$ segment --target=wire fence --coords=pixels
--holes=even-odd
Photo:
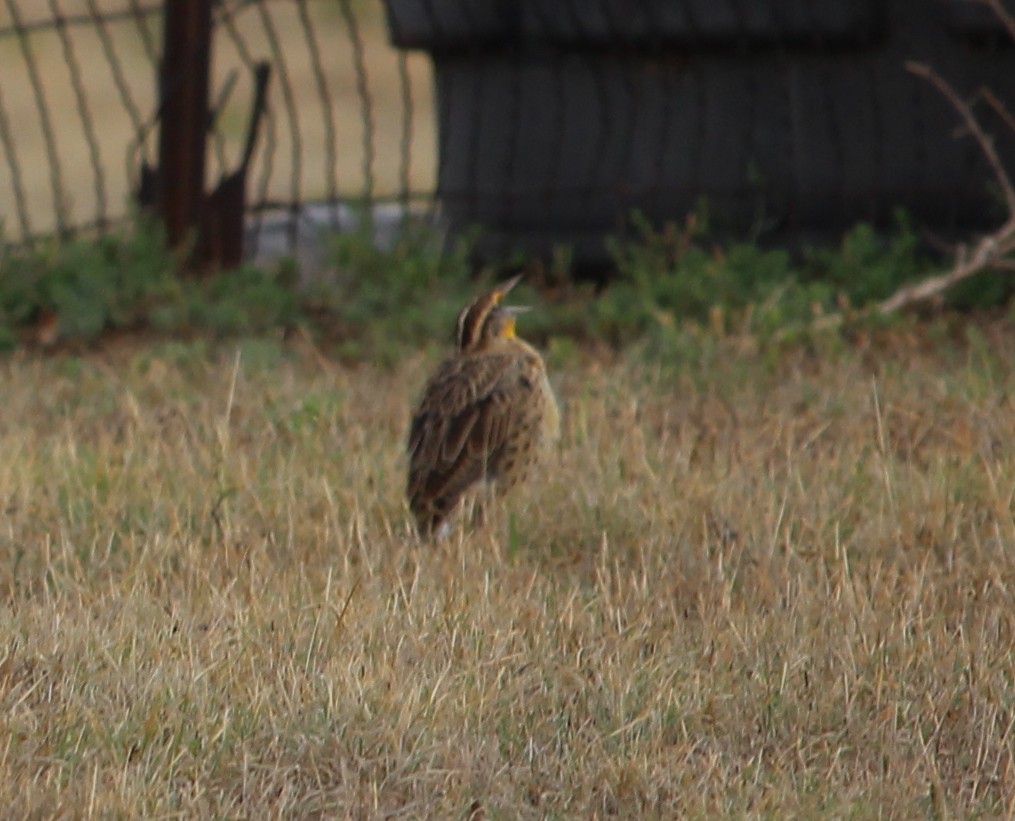
[[[272,71],[261,139],[251,159],[245,200],[256,231],[258,214],[284,224],[291,243],[300,229],[300,213],[306,203],[322,203],[325,222],[338,228],[357,203],[393,202],[405,206],[432,201],[436,173],[431,68],[426,56],[397,50],[390,45],[381,0],[223,0],[212,5],[213,35],[210,86],[210,121],[206,185],[209,189],[241,163],[258,65],[267,61]],[[0,226],[6,243],[25,244],[87,230],[105,230],[126,216],[158,161],[159,68],[165,0],[0,0]]]
[[[991,171],[974,140],[956,133],[960,118],[937,90],[904,69],[910,59],[931,65],[969,100],[986,87],[1015,111],[1015,39],[1001,16],[977,0],[519,0],[510,4],[477,0],[389,0],[396,43],[429,49],[434,59],[440,141],[439,190],[443,215],[453,224],[476,222],[488,229],[480,242],[495,254],[519,245],[538,251],[566,242],[578,256],[603,257],[602,236],[627,232],[636,211],[656,225],[703,210],[714,236],[795,244],[834,241],[860,220],[893,230],[898,206],[909,212],[917,226],[946,239],[990,226],[1004,213]],[[977,109],[1009,168],[1015,168],[1015,132],[981,99]]]
[[[993,215],[989,171],[972,140],[955,139],[956,117],[937,92],[902,69],[907,58],[931,63],[967,96],[986,86],[1010,104],[1015,100],[1015,49],[1001,21],[982,4],[965,0],[793,0],[217,0],[211,3],[212,60],[206,116],[208,155],[201,190],[211,191],[241,167],[248,232],[267,231],[291,249],[305,229],[339,228],[355,219],[357,206],[392,202],[397,212],[438,203],[453,229],[480,223],[494,252],[519,244],[539,251],[563,242],[598,247],[638,210],[656,222],[682,218],[706,199],[715,222],[741,234],[839,230],[863,218],[884,226],[900,204],[921,222],[946,231],[987,224]],[[108,227],[123,219],[135,201],[152,202],[152,187],[176,185],[177,179],[154,180],[166,103],[176,78],[163,75],[163,23],[175,0],[0,0],[0,224],[5,243],[25,243]],[[262,66],[271,67],[259,142],[250,139]],[[1009,164],[1015,162],[1015,135],[997,127],[997,149]]]

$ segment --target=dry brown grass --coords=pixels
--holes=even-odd
[[[177,345],[60,359],[15,358],[3,366],[0,489],[4,506],[0,625],[1,802],[16,815],[89,817],[469,817],[1011,816],[1015,796],[1012,749],[1013,702],[1015,413],[1009,394],[1015,338],[1009,333],[975,346],[906,344],[878,353],[788,354],[773,370],[732,346],[714,361],[676,373],[619,362],[575,364],[556,377],[567,412],[557,471],[516,499],[510,526],[458,537],[436,548],[413,544],[402,496],[402,443],[409,405],[427,364],[416,358],[394,372],[343,369],[303,350],[248,343],[241,354]]]

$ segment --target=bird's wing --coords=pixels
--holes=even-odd
[[[487,355],[483,357],[446,362],[427,383],[411,425],[408,445],[409,465],[408,494],[411,500],[431,500],[460,494],[472,483],[484,477],[503,449],[516,412],[517,392],[512,389],[517,376],[508,356]]]

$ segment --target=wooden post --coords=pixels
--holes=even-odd
[[[156,208],[165,226],[169,247],[178,248],[189,239],[193,239],[202,224],[209,116],[209,90],[212,0],[165,0],[163,50],[159,76],[160,96],[159,166],[157,174]]]

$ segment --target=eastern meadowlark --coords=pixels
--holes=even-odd
[[[516,314],[523,309],[501,305],[503,298],[522,278],[518,275],[474,300],[460,312],[457,322],[456,351],[443,362],[427,381],[412,420],[408,443],[409,464],[407,494],[419,533],[425,537],[446,535],[449,519],[467,490],[485,480],[501,494],[522,481],[548,444],[558,437],[559,412],[540,356],[531,346],[516,336]]]

